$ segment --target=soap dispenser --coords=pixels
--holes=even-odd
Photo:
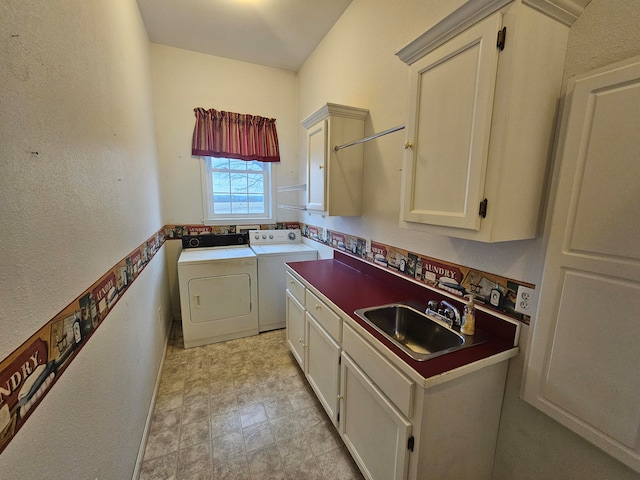
[[[465,335],[473,335],[475,332],[475,308],[474,299],[473,295],[467,295],[464,297],[468,300],[464,310],[464,322],[461,328],[460,332]]]

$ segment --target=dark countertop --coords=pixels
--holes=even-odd
[[[319,260],[287,263],[291,269],[311,285],[414,370],[422,377],[426,379],[489,357],[514,348],[518,331],[516,324],[506,321],[476,308],[476,329],[482,331],[488,338],[484,343],[424,361],[414,360],[388,340],[354,313],[356,309],[396,302],[417,301],[426,306],[428,300],[453,300],[434,290],[383,270],[357,258],[336,251],[334,259]],[[457,300],[457,306],[462,310],[464,303]]]

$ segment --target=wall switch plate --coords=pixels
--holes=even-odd
[[[499,308],[502,302],[502,296],[501,291],[497,288],[495,288],[491,290],[489,298],[489,303],[494,306],[494,307]]]
[[[532,316],[534,315],[537,302],[537,292],[532,288],[526,287],[522,285],[518,287],[516,299],[515,304],[515,311],[527,315]]]

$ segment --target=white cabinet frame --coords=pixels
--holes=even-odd
[[[409,451],[408,444],[412,429],[411,423],[405,418],[346,353],[343,352],[341,374],[341,406],[340,433],[345,443],[367,480],[403,480],[407,478],[409,459]]]

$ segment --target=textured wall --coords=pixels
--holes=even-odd
[[[0,115],[0,312],[0,358],[4,358],[110,268],[162,226],[147,37],[134,0],[115,0],[48,2],[41,0],[3,0],[0,4]],[[125,478],[132,474],[167,329],[155,318],[159,306],[169,309],[164,255],[160,253],[117,306],[0,457],[0,477],[16,479]]]
[[[567,56],[565,66],[565,80],[572,76],[592,70],[640,54],[640,29],[637,25],[640,21],[640,2],[632,0],[592,0],[573,26],[571,30],[567,50]]]

